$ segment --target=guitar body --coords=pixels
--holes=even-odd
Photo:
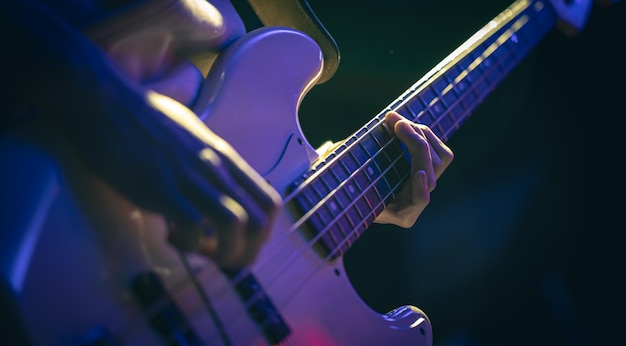
[[[9,196],[15,203],[3,210],[12,221],[1,226],[15,234],[1,249],[17,249],[4,256],[3,275],[13,288],[29,335],[37,345],[80,345],[95,341],[110,341],[128,345],[185,344],[171,341],[180,336],[179,330],[184,330],[202,345],[268,345],[264,323],[255,322],[249,313],[255,299],[243,299],[234,288],[238,281],[225,275],[210,261],[195,255],[181,255],[166,242],[167,231],[162,217],[137,208],[80,165],[62,139],[43,125],[27,133],[3,138],[1,155],[10,169],[4,172],[3,183],[7,187],[28,171],[32,194]],[[320,76],[323,56],[314,41],[299,32],[280,28],[264,28],[251,33],[228,49],[215,64],[193,108],[211,129],[231,143],[247,161],[287,198],[289,185],[311,167],[318,155],[304,137],[297,120],[297,111],[302,98]],[[288,205],[279,214],[271,235],[254,263],[247,271],[256,280],[255,291],[270,300],[281,321],[280,325],[291,330],[285,341],[295,345],[432,345],[431,325],[425,314],[415,307],[405,306],[384,315],[371,310],[355,292],[345,272],[341,258],[330,261],[314,250],[294,223],[298,218]],[[161,280],[171,300],[163,299],[148,310],[139,308],[130,284],[139,273],[153,273]],[[183,316],[178,325],[165,332],[165,341],[149,322],[164,305],[177,308]],[[35,146],[29,138],[38,138],[37,143],[53,148],[54,155]]]

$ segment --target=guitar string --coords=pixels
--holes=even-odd
[[[456,99],[454,104],[447,109],[432,125],[437,124],[444,116],[450,115],[451,110],[460,103],[464,101],[471,92],[476,96],[472,104],[469,104],[464,115],[467,116],[472,109],[481,102],[483,98],[487,96],[491,91],[521,59],[516,55],[514,50],[509,50],[505,56],[506,59],[511,56],[516,59],[506,67],[499,61],[493,64],[485,72],[484,70],[480,78],[481,79],[487,80],[487,76],[495,69],[501,70],[495,81],[491,86],[491,90],[487,90],[484,95],[480,94],[476,95],[477,88],[473,87],[467,89]],[[311,267],[306,274],[300,276],[300,282],[295,284],[290,295],[284,300],[289,301],[291,295],[295,294],[299,288],[309,279],[311,274],[317,271],[319,267]],[[459,126],[458,122],[465,119],[463,118],[454,121],[453,126],[443,132],[444,136],[450,136]],[[254,304],[254,300],[249,300],[243,303],[247,306]],[[425,109],[415,117],[416,120],[429,109]],[[334,256],[334,250],[324,259],[328,260]],[[341,250],[341,244],[338,244],[335,251]],[[349,241],[350,237],[346,237],[343,242]],[[385,197],[378,203],[384,203]],[[372,213],[378,208],[373,208],[371,212]],[[326,265],[325,260],[320,266]],[[371,187],[376,184],[374,182],[369,186]],[[411,110],[410,106],[407,105],[407,109]],[[387,145],[394,139],[392,138],[386,145]],[[277,282],[274,280],[269,280],[269,282]],[[312,240],[309,244],[316,240]],[[442,98],[443,94],[439,96]],[[287,263],[291,263],[289,260]]]
[[[451,112],[457,104],[459,104],[468,96],[470,92],[476,94],[477,87],[471,87],[457,98],[452,106],[448,107],[436,121],[430,126],[438,125],[441,120],[446,116],[451,115]],[[297,290],[307,279],[312,276],[309,274],[316,272],[320,268],[326,264],[326,260],[317,267],[310,267],[308,271],[305,275],[301,275],[301,283],[293,285],[292,294],[294,294]],[[334,224],[340,216],[338,216],[332,221],[331,221],[327,227],[321,231],[319,235],[307,243],[306,246],[310,248],[312,243],[314,243]],[[443,134],[445,137],[449,137],[452,132],[459,127],[459,121],[464,120],[464,117],[460,120],[455,120],[452,125],[448,130],[444,131]],[[473,109],[476,105],[480,103],[485,96],[487,96],[496,85],[492,85],[490,89],[486,91],[485,95],[480,95],[475,99],[474,104],[470,105],[469,109]],[[384,177],[384,174],[382,174],[378,177],[368,186],[358,198],[362,198],[367,190],[375,185],[377,181]],[[328,254],[325,260],[331,259],[336,251],[340,251],[342,244],[338,244],[334,251]],[[386,197],[380,199],[376,208],[372,208],[369,214],[375,213],[378,207],[386,201]],[[397,185],[393,188],[391,190],[387,197],[395,191],[395,190],[407,176],[409,174],[407,172]],[[431,107],[428,107],[416,116],[415,115],[414,121],[419,119],[420,116],[424,114]],[[391,138],[376,154],[377,155],[395,139]],[[489,68],[487,71],[483,71],[483,73],[480,78],[486,81],[487,73],[491,72]],[[500,65],[504,65],[499,62],[494,63],[496,64],[492,64],[491,69],[499,69]],[[508,71],[505,71],[498,75],[498,79],[496,82],[500,81]],[[251,300],[244,302],[246,306],[249,306],[255,302],[252,298]],[[323,201],[321,201],[313,208],[320,209]],[[401,154],[394,162],[395,163],[402,155],[406,154],[406,150],[403,150]],[[446,74],[442,73],[441,75],[434,79],[440,78],[444,78]],[[438,99],[443,100],[444,93],[439,95]],[[349,241],[350,237],[345,237],[342,243],[348,241]],[[407,109],[413,113],[411,107],[407,105]],[[352,231],[358,233],[359,226]],[[517,59],[510,67],[512,68],[517,62]],[[363,221],[360,223],[363,223],[369,218],[363,218]],[[507,55],[511,55],[515,52],[510,51]],[[465,116],[469,115],[469,111],[462,115]],[[385,173],[392,167],[392,165],[385,170]],[[378,125],[382,122],[379,118]],[[276,282],[273,280],[267,280],[270,282]],[[336,189],[332,192],[334,193],[339,189]],[[291,261],[286,261],[285,263],[291,263]],[[289,230],[288,233],[292,233],[292,230]],[[435,100],[433,100],[431,104],[434,104]],[[366,166],[367,162],[362,166],[362,167]],[[277,271],[273,273],[278,273],[282,271]],[[352,175],[351,177],[347,179],[352,179]],[[501,45],[496,48],[500,48]],[[418,92],[414,93],[418,95]],[[295,252],[296,255],[299,252]],[[413,98],[412,96],[409,100]],[[400,108],[399,106],[396,110]],[[326,167],[330,167],[330,165]]]
[[[281,303],[274,302],[276,306],[280,306],[289,301],[298,290],[307,280],[311,278],[311,274],[315,272],[323,266],[327,262],[321,261],[318,256],[319,265],[310,267],[304,272],[298,272],[298,278],[290,278],[290,288],[286,294],[280,296]],[[268,275],[270,284],[263,286],[264,290],[276,284],[276,276],[282,273],[281,268],[287,267],[294,263],[291,259],[299,254],[299,251],[291,251],[289,258],[279,261],[282,265],[280,268],[266,266],[263,268],[259,267],[259,273],[267,269],[272,270]],[[234,325],[239,321],[249,316],[242,314],[221,315],[220,325]],[[216,291],[212,292],[212,299],[217,302],[229,295],[233,294],[232,288],[227,285],[222,285],[221,289]],[[239,283],[250,273],[250,269],[244,269],[234,278],[230,281],[234,286]],[[246,311],[255,304],[262,295],[258,294],[244,301],[243,304]],[[299,249],[308,248],[307,243],[301,244]],[[290,236],[300,236],[297,234],[290,231]],[[361,221],[365,222],[366,220]]]
[[[460,103],[471,93],[475,94],[477,97],[468,109],[472,109],[481,102],[484,97],[488,95],[495,86],[492,84],[490,90],[487,90],[484,95],[477,94],[478,88],[474,86],[465,89],[459,97],[455,101],[453,105],[449,106],[435,122],[433,122],[433,125],[438,124],[440,120],[449,115],[452,109]],[[300,286],[315,272],[328,262],[323,261],[318,267],[310,267],[307,273],[300,276],[303,278],[301,283],[292,285],[294,294]],[[502,61],[498,61],[492,64],[484,71],[482,73],[477,81],[482,80],[487,81],[487,76],[495,69],[500,69],[500,67],[504,65],[505,58]],[[443,132],[444,136],[449,136],[457,129],[459,120],[456,120],[449,129]],[[368,216],[372,214],[376,211],[377,207],[383,204],[386,198],[390,196],[401,183],[400,181],[386,197],[380,200],[376,208],[372,209]],[[304,244],[304,247],[310,248],[312,243],[318,240],[322,235],[331,226],[327,226],[317,237]],[[298,255],[301,251],[293,251],[291,256],[285,260],[280,262],[288,264],[293,263],[290,259]],[[282,268],[273,268],[271,269],[278,269],[274,271],[274,277],[270,277],[267,282],[276,282],[275,275],[283,272]],[[341,250],[341,244],[338,245],[324,260],[328,260],[334,256],[335,252]],[[378,178],[369,185],[364,191],[366,191],[374,185],[385,174],[381,174]],[[379,154],[386,146],[393,142],[395,138],[391,138],[374,156]],[[497,83],[501,80],[508,71],[505,68],[498,77]],[[420,119],[418,118],[430,109],[427,107],[414,118],[414,121]],[[253,298],[243,303],[248,307],[255,303]],[[509,50],[504,57],[507,58],[516,52]],[[407,98],[408,102],[418,94],[422,90],[414,92],[414,97]],[[287,235],[292,234],[295,229],[291,228],[286,232]],[[394,163],[407,152],[405,149],[394,162]],[[518,63],[519,59],[516,59],[510,66],[511,68]],[[339,216],[328,224],[332,226]],[[259,271],[263,271],[262,264],[259,264]],[[350,237],[345,237],[343,242],[349,241]],[[408,176],[407,172],[401,180],[402,181]],[[360,225],[367,221],[367,218],[364,218]],[[355,227],[354,232],[358,231],[359,227]],[[444,93],[439,96],[440,99],[446,94]],[[470,115],[468,110],[464,116]],[[358,197],[360,198],[365,195],[363,193]],[[402,107],[404,105],[400,105],[396,110]],[[321,207],[319,203],[315,208]],[[377,125],[378,125],[382,122],[380,119]],[[410,109],[408,105],[406,109]],[[386,171],[391,168],[389,166]],[[456,84],[460,83],[460,81],[455,83]],[[443,76],[444,72],[440,75]],[[454,88],[450,90],[455,90]]]
[[[288,239],[290,235],[293,235],[294,231],[299,227],[306,221],[304,216],[297,221],[298,226],[291,227],[283,234],[282,239],[276,239],[283,242]],[[465,89],[464,93],[455,102],[455,104],[462,100],[472,91],[475,95],[477,90],[477,86],[472,86]],[[310,277],[310,273],[316,272],[320,268],[328,262],[322,261],[320,265],[316,267],[309,268],[308,274],[300,276],[305,280]],[[241,281],[245,276],[245,274],[250,270],[246,269],[242,274],[237,276],[231,280],[232,284],[235,285]],[[281,274],[282,271],[277,270],[269,273],[270,279],[268,282],[276,282],[275,276]],[[310,248],[312,243],[321,237],[321,231],[318,236],[307,243],[300,244],[302,248]],[[458,122],[454,122],[453,126],[444,132],[444,137],[453,132],[458,126]],[[453,107],[449,107],[433,124],[437,124],[443,117],[447,116]],[[295,253],[296,257],[299,251],[293,251],[289,257],[279,262],[289,264],[293,262],[288,260],[288,259],[292,258]],[[273,246],[269,249],[275,252],[281,248],[283,244],[277,244],[275,240],[272,244]],[[258,271],[264,271],[265,268],[272,269],[276,269],[274,268],[267,267],[267,263],[258,263]],[[499,67],[504,64],[499,61],[491,65],[489,68],[490,69],[500,68]],[[420,119],[418,118],[431,108],[427,107],[419,113],[414,119],[414,121]],[[473,105],[470,108],[474,107],[482,101],[481,97],[480,92]],[[330,259],[334,254],[334,253],[342,248],[339,246],[324,259],[326,260]],[[482,72],[480,79],[486,79],[487,74],[492,71],[487,70]],[[379,177],[363,191],[366,191],[370,188],[380,179],[384,176],[384,174]],[[407,102],[419,94],[423,89],[421,89],[412,93],[413,96],[411,98],[407,98]],[[223,297],[224,292],[216,292],[216,296],[213,298],[219,299]],[[254,303],[253,299],[248,301],[244,302],[247,308]],[[393,137],[383,146],[382,150],[389,144],[394,141],[395,137]],[[293,199],[297,193],[294,193],[286,198],[286,201]],[[401,183],[398,183],[386,197],[389,197],[397,187]],[[292,290],[294,293],[301,284],[291,286],[294,288]],[[385,198],[378,203],[377,207],[384,203]],[[375,212],[376,208],[374,208],[368,215],[368,217]],[[405,149],[398,158],[403,157],[401,156],[407,153]],[[487,90],[487,92],[482,97],[487,96],[491,90]],[[343,242],[349,241],[350,237],[346,237]],[[359,225],[359,227],[362,223],[367,221],[366,217]],[[404,106],[404,102],[402,105],[394,109],[395,110],[399,109],[400,107]],[[378,126],[383,122],[379,118]],[[408,173],[400,180],[403,181],[408,174]],[[307,218],[313,214],[311,213],[307,213]],[[358,231],[358,227],[357,226],[353,232]],[[360,198],[365,195],[363,193],[358,197]],[[316,205],[317,210],[320,206],[320,204]],[[407,109],[412,110],[407,105]],[[227,290],[227,287],[224,287],[224,290]],[[380,151],[374,155],[378,155]],[[495,85],[490,88],[493,89]],[[385,170],[388,171],[389,167]],[[515,52],[509,52],[510,54]],[[296,236],[300,236],[298,233]],[[242,318],[243,316],[237,317]],[[437,79],[436,77],[433,81]],[[377,127],[372,127],[373,129]],[[325,167],[329,167],[330,163],[329,165]],[[328,229],[328,226],[325,228]],[[441,75],[443,76],[443,72]],[[454,84],[458,84],[458,82]],[[347,180],[351,178],[345,179]],[[339,157],[340,155],[336,156]]]
[[[357,173],[361,172],[366,166],[390,144],[395,140],[392,137],[388,142],[383,145],[382,148],[369,159],[358,169],[353,173],[342,183],[295,222],[292,227],[285,232],[290,233],[294,231],[298,228],[320,209],[327,200],[333,197],[335,193],[343,188],[347,182],[353,180]],[[439,125],[440,121],[446,117],[451,115],[451,111],[454,107],[471,93],[476,94],[477,86],[473,86],[465,89],[452,105],[446,107],[448,108],[429,126]],[[323,173],[323,171],[332,165],[333,161],[337,161],[353,147],[359,143],[355,142],[349,147],[344,149],[343,153],[339,154],[331,161],[325,164],[323,168],[315,174],[308,178],[308,182],[312,182],[315,178]],[[425,89],[436,81],[444,76],[447,71],[452,70],[450,69],[443,71],[429,84],[413,92],[411,96],[407,98],[407,101],[394,109],[397,110],[405,105],[421,93]],[[486,76],[492,72],[497,69],[504,63],[497,62],[490,65],[486,70],[481,72],[481,77],[473,84],[477,85],[479,81],[484,81],[488,85]],[[467,115],[467,111],[460,119],[456,119],[448,129],[442,132],[444,137],[448,137],[453,131],[459,127],[459,122],[465,119]],[[307,184],[305,181],[301,186],[284,200],[288,203],[297,196]],[[456,82],[450,82],[454,86],[459,84],[476,68],[465,70],[458,74],[457,77],[466,72],[464,78]],[[378,123],[361,136],[362,138],[368,135],[383,122],[378,116]],[[459,89],[452,88],[445,93],[438,95],[431,103],[432,106],[437,100],[442,100],[446,93]],[[431,106],[428,106],[414,117],[413,121],[417,120],[425,113],[430,110]],[[477,95],[476,103],[469,108],[475,107],[480,102],[480,98],[486,96],[490,91],[488,89],[485,95]],[[345,215],[342,213],[329,222],[331,226],[335,224],[338,219]],[[363,189],[363,192],[368,191],[372,187],[371,183],[367,188]],[[344,210],[354,206],[354,203],[350,203]],[[365,194],[361,193],[355,200],[362,198]],[[378,179],[384,178],[385,174],[381,174]],[[312,242],[319,240],[319,237],[315,237]],[[400,156],[406,154],[406,150],[400,154]],[[280,246],[273,241],[272,245]],[[406,108],[413,113],[410,107]],[[386,169],[383,173],[385,173],[390,169]],[[512,50],[509,54],[513,54]],[[509,58],[506,54],[505,58]],[[391,164],[395,164],[396,160]],[[378,182],[377,179],[374,183]],[[385,198],[389,196],[388,194]]]
[[[285,233],[289,234],[296,230],[298,228],[320,207],[319,204],[318,204],[307,213],[300,218],[295,224],[294,222],[294,226],[288,229]],[[284,201],[288,202],[294,198],[300,190],[296,190],[296,191],[284,199],[286,200]],[[268,250],[279,250],[274,248],[281,246],[283,244],[278,244],[274,241],[271,248],[268,248]],[[447,115],[447,111],[432,124],[435,125],[442,118]],[[414,92],[413,94],[413,98],[423,90],[424,89],[420,89],[420,90]],[[236,277],[233,281],[233,284],[237,284],[239,281]],[[487,74],[483,72],[483,74],[480,78],[485,78]],[[423,111],[419,113],[420,115],[430,108],[430,106]],[[348,151],[351,148],[349,147],[345,149],[344,148],[344,153]],[[391,141],[388,141],[383,147],[383,148],[387,146]],[[354,172],[347,180],[351,179],[354,174]],[[472,87],[469,89],[473,90],[477,88],[476,87]],[[340,159],[341,155],[338,155],[336,159]],[[364,136],[370,132],[372,130],[368,130],[368,132]],[[259,267],[263,266],[261,265],[263,264],[259,263]],[[379,120],[378,124],[380,124],[382,121]],[[450,132],[451,128],[446,132]],[[410,106],[406,108],[410,109]],[[356,146],[356,143],[352,144]],[[305,185],[304,183],[301,187]],[[339,189],[336,189],[333,193],[337,190]],[[362,194],[361,196],[358,197],[362,197]],[[330,163],[327,164],[330,165]]]
[[[518,33],[523,26],[529,21],[524,19],[521,23],[518,18],[517,22],[509,21],[509,25],[512,22],[509,29],[513,28],[517,24],[519,24],[514,34],[508,31],[504,31],[500,36],[506,38],[494,50],[490,51],[488,55],[483,56],[485,52],[489,49],[490,45],[484,48],[483,53],[473,60],[476,61],[480,59],[478,64],[472,68],[470,68],[472,64],[467,68],[457,75],[450,83],[450,85],[458,85],[472,72],[480,66],[484,67],[483,62],[488,61],[487,58],[493,55],[496,50],[504,45],[513,35]],[[300,217],[286,233],[290,233],[301,226],[305,222],[320,208],[319,204],[329,199],[338,189],[337,187],[332,193],[328,195],[309,211]],[[340,158],[350,151],[351,148],[358,144],[358,140],[350,146],[344,149],[344,151],[338,155],[329,162],[327,162],[323,168],[307,179],[307,181],[312,182],[316,177],[320,176],[325,169],[332,165],[333,161],[339,161]],[[413,92],[410,97],[407,97],[407,102],[419,95],[424,90],[440,78],[443,78],[447,72],[458,66],[458,62],[446,70],[440,72],[440,74],[435,77],[431,83]],[[497,61],[487,68],[489,70],[483,72],[479,79],[484,81],[489,86],[486,79],[487,75],[493,71],[490,69],[496,69],[500,67],[506,59],[499,59],[502,61]],[[306,187],[307,183],[305,182],[298,187],[295,191],[285,198],[285,204],[289,203],[292,200]],[[456,103],[452,106],[448,106],[448,110],[445,110],[430,126],[436,125],[440,127],[439,122],[447,116],[451,115],[450,111],[456,104]],[[437,101],[443,99],[445,93],[439,95],[421,112],[412,120],[415,121],[420,115],[425,113],[425,111],[430,110],[431,105]],[[453,130],[459,127],[459,120],[452,117],[454,120],[451,128],[447,130],[443,131],[443,137],[447,137]],[[370,163],[372,159],[370,159],[352,174],[346,181],[354,179],[355,173],[359,173]],[[377,128],[377,127],[382,121],[378,115],[378,123],[363,134],[361,138],[371,134],[372,130]],[[466,97],[469,92],[465,91],[458,99]],[[461,80],[455,81],[462,73],[466,73]],[[458,58],[459,62],[468,55],[464,55]],[[472,91],[478,87],[476,86],[468,88]],[[502,30],[507,26],[503,26],[496,31]],[[404,105],[404,103],[394,109],[396,110]],[[380,151],[371,157],[373,158],[381,152]],[[509,50],[509,54],[513,54],[515,52]],[[452,88],[449,92],[456,89]],[[411,111],[410,107],[406,107]],[[362,198],[361,194],[358,198]],[[467,116],[467,113],[462,116]],[[490,89],[486,92],[489,93]],[[508,58],[508,54],[505,57]],[[368,187],[365,191],[369,189]],[[276,243],[271,244],[275,245]]]
[[[204,289],[198,277],[194,275],[191,265],[186,255],[182,251],[178,250],[177,253],[180,260],[184,268],[190,279],[189,280],[192,285],[195,289],[194,291],[198,293],[202,305],[207,313],[208,313],[213,324],[217,330],[217,334],[225,346],[231,346],[232,342],[229,337],[225,326],[216,310],[211,298]]]
[[[268,267],[267,263],[259,264],[258,272],[262,272],[266,268],[270,268],[274,271],[269,273],[267,282],[271,283],[265,288],[272,287],[272,282],[277,282],[276,276],[284,272],[284,267],[293,263],[292,259],[300,254],[302,249],[306,248],[310,248],[312,243],[319,239],[329,226],[327,226],[317,237],[301,245],[297,251],[292,251],[290,255],[279,262],[283,264],[281,267]],[[309,267],[306,273],[299,273],[300,280],[297,282],[291,282],[292,286],[291,292],[285,296],[281,297],[281,299],[288,302],[291,296],[297,292],[300,287],[310,278],[312,274],[325,265],[329,259],[333,257],[336,251],[341,249],[341,243],[316,267]],[[477,94],[478,89],[475,87],[471,87],[465,89],[457,99],[433,124],[437,124],[443,117],[448,116],[452,109],[465,99],[471,93]],[[376,207],[372,209],[368,215],[357,226],[353,232],[357,230],[376,210],[378,206],[382,205],[387,197],[391,195],[407,177],[409,173],[405,173],[398,184],[391,189],[392,191],[384,198],[380,200]],[[490,91],[489,89],[484,95],[478,95],[473,104],[469,108],[475,107]],[[456,122],[443,133],[448,137],[457,127],[459,122]],[[242,280],[249,271],[245,270],[240,277],[235,277],[232,281],[234,285]],[[251,307],[256,301],[254,297],[243,302],[246,308]],[[375,155],[377,155],[397,138],[391,137]],[[230,320],[226,324],[231,323],[245,317],[239,315],[226,319]],[[383,173],[379,178],[371,183],[364,191],[366,191],[375,185],[378,180],[384,176]],[[430,108],[426,108],[417,115],[413,120],[417,120]],[[294,229],[288,229],[285,239],[290,235],[301,236],[293,233]],[[490,70],[485,70],[480,78],[485,80]],[[406,154],[406,150],[403,150],[394,161],[395,162]],[[490,69],[495,69],[499,68],[501,64],[497,63],[491,65]],[[220,299],[221,294],[218,293],[216,299]],[[363,192],[358,198],[365,196]],[[351,238],[345,237],[344,242]],[[385,172],[392,167],[390,165]],[[335,220],[329,223],[330,226]],[[316,204],[316,208],[321,207]],[[396,110],[402,107],[400,105]],[[379,121],[378,125],[383,122]]]

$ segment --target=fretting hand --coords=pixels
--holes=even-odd
[[[454,157],[453,153],[427,126],[411,122],[395,112],[388,112],[385,117],[386,125],[406,147],[411,157],[411,170],[409,179],[395,198],[377,218],[374,222],[381,223],[390,223],[407,228],[412,226],[430,202],[430,193],[435,189],[437,180],[450,164]]]

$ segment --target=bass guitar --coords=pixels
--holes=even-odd
[[[422,78],[329,153],[319,154],[307,141],[300,128],[297,115],[300,103],[319,78],[324,64],[319,46],[304,33],[285,27],[265,27],[252,31],[226,49],[215,63],[192,109],[212,130],[232,144],[247,161],[282,194],[284,202],[270,237],[252,265],[240,271],[224,271],[202,256],[177,252],[167,241],[167,227],[161,216],[140,210],[78,164],[54,157],[14,136],[1,137],[0,156],[3,162],[3,192],[12,203],[3,203],[3,233],[17,236],[11,251],[2,253],[2,274],[17,295],[17,303],[27,332],[36,345],[253,345],[276,344],[309,345],[432,345],[431,321],[423,311],[409,304],[383,314],[374,311],[358,296],[345,273],[342,257],[368,228],[409,176],[410,166],[404,147],[383,125],[383,115],[391,109],[411,120],[427,125],[446,142],[498,84],[552,28],[559,26],[569,32],[583,28],[591,5],[591,1],[539,0],[517,0],[463,43]],[[244,115],[244,120],[232,122],[231,114]],[[28,186],[11,182],[29,180]]]

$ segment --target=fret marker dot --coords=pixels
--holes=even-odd
[[[330,208],[334,211],[337,210],[337,206],[335,202],[331,202],[330,204]]]
[[[354,193],[355,191],[355,187],[354,189],[353,185],[348,185],[347,188],[348,186],[348,190],[350,193]]]
[[[437,104],[434,106],[434,110],[437,112],[440,112],[441,110],[441,108],[439,104]]]
[[[368,172],[370,175],[374,175],[375,172],[373,168],[372,167],[368,167]]]

